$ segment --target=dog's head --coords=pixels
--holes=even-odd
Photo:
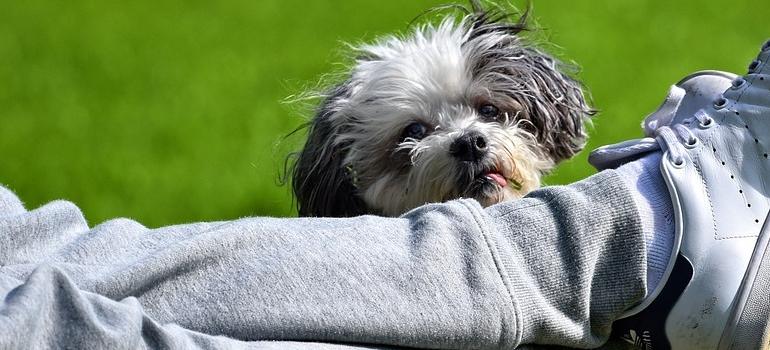
[[[308,127],[309,137],[294,166],[292,182],[301,216],[349,216],[372,213],[394,216],[428,202],[438,202],[461,197],[477,199],[484,206],[521,196],[540,186],[540,177],[561,161],[581,150],[585,142],[584,124],[593,112],[586,102],[581,84],[560,70],[561,63],[520,38],[526,16],[515,22],[508,22],[506,16],[485,11],[474,5],[474,13],[458,21],[449,17],[437,25],[423,25],[407,37],[389,37],[358,49],[358,57],[346,80],[328,92]]]

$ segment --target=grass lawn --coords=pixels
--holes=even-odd
[[[303,122],[308,109],[281,101],[316,84],[325,72],[340,71],[345,42],[357,42],[406,28],[407,23],[423,10],[446,1],[283,0],[179,1],[7,1],[0,5],[0,182],[17,192],[30,208],[61,197],[79,204],[92,225],[112,217],[131,217],[151,226],[202,220],[221,220],[253,215],[294,216],[289,189],[275,184],[286,152],[299,146],[301,136],[276,146],[281,137]],[[640,120],[659,104],[669,85],[690,72],[703,69],[719,69],[742,73],[769,34],[770,2],[638,1],[599,0],[581,1],[534,0],[534,14],[551,44],[550,51],[583,67],[579,77],[587,84],[601,113],[596,117],[589,148],[638,136]],[[547,178],[547,184],[570,183],[593,173],[582,154]]]

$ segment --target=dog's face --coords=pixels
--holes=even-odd
[[[310,125],[308,140],[295,165],[293,181],[301,216],[345,216],[372,213],[394,216],[423,204],[463,197],[476,199],[484,206],[521,196],[540,186],[540,177],[560,161],[573,155],[582,148],[585,138],[583,124],[591,112],[584,99],[580,84],[559,71],[556,60],[523,42],[517,34],[523,27],[519,24],[507,24],[481,13],[458,22],[448,19],[437,26],[424,26],[407,38],[390,37],[359,49],[359,56],[347,80],[328,95]]]

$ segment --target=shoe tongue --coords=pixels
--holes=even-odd
[[[670,123],[670,125],[682,123],[686,119],[692,118],[697,111],[713,106],[714,100],[731,87],[732,80],[738,77],[734,74],[720,71],[701,71],[692,74],[686,77],[675,85],[684,90],[685,94]]]
[[[655,131],[662,126],[670,125],[672,122],[686,94],[685,90],[675,85],[672,85],[669,90],[668,94],[658,109],[646,117],[642,123],[642,127],[644,131],[644,135],[648,137],[655,137]]]
[[[660,107],[646,118],[642,124],[645,136],[650,137],[657,137],[655,132],[659,127],[682,123],[685,119],[692,118],[698,110],[711,106],[714,100],[731,86],[731,82],[736,76],[731,73],[716,71],[699,71],[684,78],[670,88],[668,94]]]

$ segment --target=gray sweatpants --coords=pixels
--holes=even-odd
[[[537,190],[527,198],[484,209],[471,199],[424,206],[395,219],[367,216],[344,219],[313,218],[306,219],[245,218],[237,221],[197,223],[151,229],[129,219],[109,220],[90,229],[80,210],[71,202],[57,201],[28,212],[14,194],[0,186],[0,349],[66,348],[71,349],[178,348],[336,349],[401,347],[510,349],[532,343],[595,347],[608,338],[611,321],[645,295],[646,256],[638,215],[628,190],[615,172],[606,171],[574,185]]]

